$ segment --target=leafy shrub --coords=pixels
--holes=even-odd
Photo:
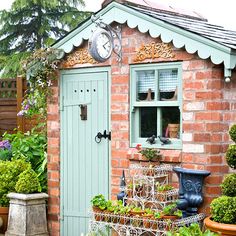
[[[226,153],[226,160],[228,164],[231,168],[236,169],[236,145],[234,144],[233,144],[229,145],[229,146]]]
[[[19,175],[19,179],[18,180],[15,187],[16,191],[16,192],[21,193],[26,193],[24,194],[32,193],[41,192],[41,187],[39,181],[39,180],[35,171],[30,168],[26,170]]]
[[[6,195],[10,192],[15,192],[15,186],[19,178],[19,175],[24,171],[29,168],[30,168],[30,163],[28,163],[23,160],[19,159],[20,160],[6,161],[0,161],[0,205],[3,206],[8,206],[9,204],[9,199]]]
[[[5,141],[0,141],[0,160],[10,160],[12,155],[11,149],[11,145],[9,141],[10,140],[3,140]]]
[[[12,156],[12,152],[10,150],[6,149],[0,149],[0,160],[6,161],[4,160],[10,160]]]
[[[229,132],[230,138],[231,136],[232,141],[236,142],[236,124],[235,124],[230,128]]]
[[[234,197],[236,197],[236,173],[232,173],[232,174],[227,175],[224,179],[222,184],[221,185],[223,195]]]
[[[46,156],[47,144],[47,140],[46,135],[42,133],[38,133],[33,131],[25,133],[25,134],[19,131],[17,133],[13,134],[4,134],[3,139],[7,139],[11,142],[12,148],[12,159],[14,160],[19,159],[23,159],[28,162],[30,162],[33,170],[37,173],[40,183],[42,187],[42,191],[45,192],[47,191],[47,172],[46,168],[47,160]]]
[[[236,197],[221,196],[213,200],[210,206],[211,208],[212,220],[220,223],[231,224],[236,224]]]
[[[216,236],[219,234],[211,232],[210,230],[202,231],[198,223],[193,223],[189,226],[185,226],[178,228],[176,228],[169,232],[167,232],[167,236]]]

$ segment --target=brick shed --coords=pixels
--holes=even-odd
[[[229,142],[228,129],[236,121],[236,75],[235,71],[236,57],[236,32],[228,31],[221,27],[209,24],[205,19],[195,13],[180,12],[174,9],[155,5],[147,6],[144,2],[120,1],[105,1],[101,10],[95,14],[94,20],[90,18],[80,24],[77,28],[54,44],[53,48],[64,49],[65,55],[61,60],[58,79],[53,86],[53,96],[48,105],[48,176],[49,196],[48,215],[50,235],[78,235],[87,225],[89,201],[93,195],[101,193],[114,198],[119,191],[120,178],[123,169],[128,170],[131,163],[143,158],[134,150],[137,144],[147,147],[159,148],[163,156],[162,162],[193,169],[209,170],[212,174],[205,180],[204,191],[204,204],[201,210],[208,213],[210,201],[220,193],[220,184],[224,174],[229,171],[224,157]],[[96,27],[94,21],[100,17],[101,21],[114,29],[120,27],[121,54],[120,59],[114,51],[104,62],[94,60],[88,52],[88,41]],[[156,137],[156,143],[152,145],[145,141],[153,135],[170,138],[171,143],[164,145]],[[99,131],[102,135],[106,129],[106,134],[111,133],[111,140],[102,138],[100,143],[95,137]],[[177,124],[177,133],[171,133],[171,124]],[[118,37],[115,42],[119,44]]]

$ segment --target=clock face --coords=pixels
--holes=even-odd
[[[110,33],[104,29],[102,29],[100,28],[95,31],[92,36],[89,40],[88,48],[91,56],[97,61],[99,62],[103,62],[107,60],[111,55],[113,48],[113,44],[112,37]]]
[[[98,35],[96,44],[97,48],[97,51],[100,56],[105,59],[108,59],[110,56],[112,49],[112,44],[110,38],[107,34],[103,33],[102,33]]]

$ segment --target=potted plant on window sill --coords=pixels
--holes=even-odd
[[[150,162],[155,162],[155,164],[159,164],[162,157],[161,153],[160,155],[160,151],[159,149],[151,148],[145,148],[143,149],[141,144],[137,144],[136,147],[137,151],[138,149],[138,153],[140,153],[144,159],[145,159]],[[153,167],[153,163],[151,166]]]
[[[210,206],[211,212],[211,216],[207,217],[204,221],[205,227],[209,229],[214,232],[221,233],[221,236],[236,235],[236,173],[231,173],[225,177],[221,186],[223,195],[213,200]],[[226,160],[228,164],[232,169],[236,169],[236,144],[231,144],[228,148],[226,155]],[[233,125],[229,132],[231,139],[236,143],[236,125]]]

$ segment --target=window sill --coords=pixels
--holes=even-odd
[[[152,145],[148,144],[145,140],[140,139],[139,141],[138,139],[138,142],[131,143],[131,147],[134,148],[139,144],[143,145],[142,146],[142,148],[154,148],[162,150],[182,150],[182,141],[180,140],[177,141],[171,140],[172,142],[173,143],[162,145],[158,140],[157,143]]]
[[[162,157],[160,161],[162,163],[181,163],[182,155],[182,151],[180,150],[160,150]],[[143,154],[138,153],[136,149],[134,148],[130,148],[128,152],[127,156],[130,161],[134,161],[149,162],[146,158],[141,155]],[[155,164],[155,161],[154,162]]]

